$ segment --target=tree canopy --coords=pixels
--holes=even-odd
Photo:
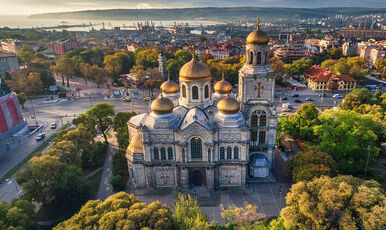
[[[378,183],[372,180],[364,180],[350,176],[340,176],[332,178],[327,176],[323,176],[308,182],[300,182],[292,186],[290,191],[287,195],[286,200],[287,206],[280,212],[284,220],[285,229],[343,229],[352,230],[359,229],[374,230],[386,228],[386,200],[384,191]]]

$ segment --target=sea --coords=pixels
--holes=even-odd
[[[41,28],[49,30],[54,30],[50,27],[62,26],[66,26],[81,25],[67,28],[55,28],[56,31],[66,30],[69,31],[89,31],[93,29],[98,30],[103,28],[107,29],[111,29],[115,27],[119,27],[123,30],[127,29],[127,30],[136,28],[137,23],[145,24],[147,22],[145,21],[113,20],[97,20],[75,19],[48,19],[30,18],[24,15],[0,15],[0,28],[6,27],[23,29],[32,28],[38,29]],[[163,21],[151,21],[157,26],[172,27],[176,24],[179,25],[183,24],[187,24],[190,26],[203,26],[220,24],[224,24],[224,22],[212,21],[188,20],[190,21],[172,20],[165,20]]]

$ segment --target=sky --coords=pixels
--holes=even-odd
[[[145,9],[148,8],[175,8],[198,7],[208,7],[215,6],[219,7],[244,6],[267,7],[293,7],[306,8],[329,7],[372,7],[377,8],[382,7],[386,7],[386,1],[382,0],[191,0],[189,1],[179,0],[104,0],[0,0],[0,15],[26,15],[40,13],[74,11],[100,9],[131,8]]]

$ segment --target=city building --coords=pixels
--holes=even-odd
[[[20,106],[16,94],[11,92],[11,91],[3,79],[0,76],[0,147],[2,146],[2,143],[6,142],[9,138],[23,128],[26,127],[27,123],[23,118],[21,113]],[[3,156],[2,148],[0,148],[0,158]]]
[[[18,53],[17,52],[21,47],[21,42],[17,40],[9,39],[1,41],[1,46],[3,51],[14,53]]]
[[[318,66],[314,65],[304,72],[307,79],[308,87],[315,91],[332,91],[336,90],[343,91],[351,91],[355,89],[358,81],[347,75],[338,75],[331,72]]]
[[[222,60],[229,57],[230,55],[230,51],[228,50],[214,49],[216,50],[210,50],[210,53],[214,59],[217,59]]]
[[[19,69],[19,67],[17,57],[15,53],[6,52],[4,51],[0,51],[0,76],[5,73],[8,72],[18,69]]]
[[[51,44],[52,52],[56,55],[63,55],[68,51],[79,47],[79,43],[77,41],[75,37],[72,38],[60,40]]]
[[[127,124],[131,139],[126,155],[128,164],[130,181],[137,187],[147,187],[158,188],[162,187],[181,188],[188,188],[192,186],[202,186],[210,189],[228,187],[245,187],[248,182],[269,181],[274,180],[271,171],[274,163],[276,136],[277,114],[274,102],[274,95],[275,75],[269,64],[269,37],[259,27],[247,36],[246,54],[246,62],[239,72],[238,94],[236,99],[232,93],[232,85],[223,79],[214,85],[214,94],[211,93],[211,75],[208,67],[194,58],[180,69],[179,78],[179,84],[168,80],[161,85],[161,95],[151,103],[151,111],[132,117]]]
[[[342,46],[342,51],[343,55],[348,56],[355,56],[358,48],[358,44],[357,43],[349,42],[345,42]]]
[[[337,47],[338,47],[338,41],[333,39],[323,39],[319,41],[320,51],[327,51],[332,48]]]
[[[381,38],[385,38],[386,36],[386,30],[366,30],[348,29],[343,29],[345,30],[340,30],[340,34],[345,37],[356,37],[354,38],[360,37],[364,37]]]
[[[303,45],[299,44],[286,44],[284,45],[280,45],[274,52],[274,56],[281,59],[288,59],[289,61],[293,61],[298,60],[302,58],[307,56]]]
[[[161,75],[161,79],[165,80],[167,78],[166,67],[166,57],[164,53],[160,52],[159,57],[158,55],[159,68],[158,66],[159,70],[159,71]]]
[[[371,67],[374,66],[375,62],[380,58],[385,58],[385,53],[386,53],[384,49],[382,48],[373,48],[372,50],[371,48],[369,59],[369,63]]]

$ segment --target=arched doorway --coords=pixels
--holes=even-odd
[[[201,186],[203,183],[202,173],[198,170],[194,170],[196,171],[193,171],[193,185],[196,186]]]
[[[192,186],[205,186],[206,184],[206,178],[205,168],[197,167],[193,168],[190,168],[189,171],[189,185]]]

